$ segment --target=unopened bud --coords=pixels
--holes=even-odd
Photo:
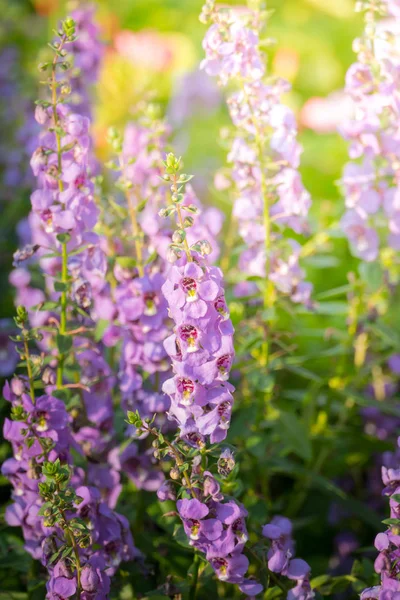
[[[55,373],[50,367],[46,367],[43,372],[42,375],[42,380],[45,385],[54,385],[56,381],[56,377]]]
[[[171,263],[175,263],[180,257],[180,252],[175,248],[169,247],[167,251],[166,256],[167,261]]]
[[[186,228],[191,227],[193,225],[194,221],[193,217],[189,216],[186,216],[183,222],[183,227]]]
[[[22,396],[25,390],[25,386],[23,380],[15,375],[11,381],[11,389],[13,393],[17,396]]]
[[[173,233],[172,237],[172,241],[176,244],[180,244],[183,243],[184,239],[186,238],[186,234],[185,231],[181,230],[177,230]]]
[[[172,467],[170,471],[170,475],[171,479],[176,480],[178,480],[180,476],[180,472],[178,468],[176,467]]]

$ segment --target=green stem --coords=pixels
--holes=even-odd
[[[140,236],[140,230],[137,218],[137,211],[135,203],[131,193],[129,190],[126,190],[125,194],[128,206],[128,211],[129,213],[134,241],[137,265],[138,272],[140,277],[144,276],[143,254],[143,250],[141,241]],[[122,152],[119,158],[120,171],[123,178],[124,177],[125,165],[123,157]]]
[[[56,141],[57,153],[58,181],[59,192],[62,192],[64,188],[61,178],[62,166],[62,156],[61,139],[59,129],[59,123],[57,109],[57,88],[56,69],[58,58],[57,55],[53,58],[52,69],[51,89],[52,93],[52,104],[54,123],[54,132]],[[68,261],[67,242],[62,242],[62,252],[61,281],[63,285],[60,304],[61,309],[60,320],[60,326],[59,331],[61,335],[65,335],[67,323],[67,295],[68,273],[67,265]],[[58,358],[57,373],[57,388],[60,389],[63,383],[63,372],[65,360],[65,354],[61,352]],[[66,41],[65,35],[60,42],[59,51],[61,52]]]
[[[263,294],[263,300],[264,310],[270,310],[274,304],[274,288],[273,284],[269,278],[271,263],[271,248],[272,226],[270,211],[270,198],[265,171],[263,167],[263,157],[264,151],[262,137],[259,128],[257,116],[253,112],[251,102],[246,91],[245,85],[242,85],[242,90],[247,102],[249,108],[251,120],[255,131],[255,138],[261,177],[261,188],[263,204],[263,222],[265,234],[265,240],[264,244],[265,252],[265,284]],[[268,326],[265,330],[265,339],[262,348],[260,363],[262,367],[268,368],[270,356],[270,344]]]
[[[187,600],[196,600],[197,592],[197,586],[198,582],[199,574],[200,559],[198,554],[195,550],[193,563],[192,567],[193,571],[192,580],[189,593],[189,599]]]
[[[180,204],[176,204],[177,215],[178,219],[178,225],[181,230],[184,231],[184,227],[181,209]],[[184,248],[188,261],[192,262],[193,260],[186,236],[183,241]],[[172,187],[174,193],[178,194],[178,184],[177,186],[178,176],[173,174],[172,180],[173,182]]]
[[[64,512],[61,508],[60,513],[63,519],[64,523],[64,531],[68,534],[68,538],[72,546],[74,553],[76,565],[77,577],[77,587],[76,600],[80,600],[81,594],[81,572],[82,568],[80,560],[79,551],[74,535],[68,523],[68,521]]]
[[[263,294],[263,304],[265,310],[269,310],[273,307],[274,301],[274,291],[272,282],[269,278],[271,266],[271,240],[272,226],[270,214],[270,201],[267,183],[262,162],[263,152],[263,145],[257,130],[256,139],[260,165],[261,179],[261,187],[263,202],[263,220],[265,235],[264,250],[265,248],[265,284]],[[269,332],[266,329],[261,362],[262,366],[268,367],[269,362],[270,350]]]
[[[177,466],[183,466],[184,462],[179,452],[167,439],[163,438],[163,442],[166,444],[170,451],[173,455]],[[183,476],[185,480],[186,485],[192,494],[193,498],[197,498],[197,496],[189,477],[186,471],[183,471]],[[143,428],[158,439],[160,434],[156,428],[152,428],[143,424]]]
[[[68,273],[67,265],[68,259],[67,247],[66,242],[62,242],[62,256],[61,277],[61,281],[63,285],[63,289],[61,295],[61,300],[60,304],[61,310],[59,331],[60,335],[65,335],[67,330],[67,295]],[[65,360],[65,354],[60,352],[57,369],[57,388],[60,389],[63,384],[63,372]]]
[[[30,390],[30,394],[32,401],[33,404],[35,404],[35,400],[34,383],[33,379],[32,366],[30,360],[29,346],[26,338],[24,338],[24,347],[25,357],[27,368],[28,377]]]
[[[140,277],[144,277],[143,256],[142,247],[141,242],[139,238],[139,232],[140,234],[137,218],[136,208],[133,201],[131,195],[127,192],[127,196],[130,218],[132,227],[132,231],[134,238],[138,272]]]

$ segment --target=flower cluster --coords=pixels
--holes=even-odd
[[[75,111],[87,117],[91,118],[92,114],[90,93],[89,86],[97,81],[104,52],[104,45],[100,38],[100,30],[94,18],[95,9],[95,5],[83,5],[71,12],[71,16],[75,22],[77,37],[70,48],[74,59],[74,69],[70,76],[71,91],[72,93],[71,98]]]
[[[369,588],[364,590],[361,595],[361,600],[394,600],[400,595],[400,583],[397,577],[398,567],[397,567],[400,543],[398,532],[400,509],[400,479],[399,458],[398,454],[393,456],[392,466],[382,466],[382,479],[384,486],[383,493],[389,498],[390,508],[390,518],[383,522],[389,526],[386,532],[377,534],[374,544],[379,553],[375,561],[375,571],[380,575],[381,581],[380,585]],[[397,445],[400,447],[400,438]]]
[[[50,578],[47,584],[47,599],[54,600],[71,597],[76,594],[88,600],[107,600],[110,589],[110,578],[115,572],[122,560],[130,560],[136,553],[126,519],[111,510],[101,502],[98,490],[84,486],[77,487],[69,485],[71,472],[57,460],[53,462],[44,462],[43,469],[44,481],[39,484],[40,493],[44,501],[38,513],[44,517],[44,526],[51,529],[42,545],[42,562],[49,568]]]
[[[400,119],[397,97],[400,73],[400,54],[395,42],[396,23],[400,17],[396,2],[375,3],[360,3],[360,9],[365,11],[365,31],[354,43],[354,50],[357,54],[357,61],[349,69],[346,76],[346,92],[353,101],[353,117],[342,125],[340,129],[344,138],[350,142],[349,154],[351,162],[346,165],[341,182],[345,197],[346,211],[340,224],[350,243],[354,255],[366,261],[373,261],[378,258],[380,249],[388,247],[396,250],[400,249],[400,212],[398,178],[399,167],[398,130]],[[392,16],[391,20],[378,20],[383,16]]]
[[[268,561],[268,567],[271,572],[284,575],[289,579],[296,581],[295,587],[290,590],[287,596],[287,600],[310,600],[314,598],[314,594],[310,586],[309,577],[311,569],[307,562],[299,558],[293,558],[295,552],[294,543],[292,536],[292,524],[290,520],[281,516],[275,516],[270,523],[264,526],[262,532],[263,536],[270,540],[270,548],[267,555]]]
[[[199,453],[192,455],[191,466],[183,461],[185,454],[180,440],[170,443],[153,425],[153,421],[141,419],[139,413],[128,412],[128,422],[137,428],[139,433],[147,433],[155,437],[153,443],[154,453],[157,458],[172,458],[175,464],[170,471],[171,480],[165,480],[156,493],[161,502],[169,500],[176,501],[177,510],[190,544],[197,551],[203,554],[220,580],[238,585],[241,591],[249,596],[255,596],[264,589],[256,580],[245,577],[249,567],[249,561],[244,552],[248,536],[245,519],[248,514],[244,507],[233,500],[226,500],[221,490],[221,486],[214,475],[204,465],[209,461]],[[219,472],[225,477],[233,470],[235,462],[231,451],[226,449],[221,454],[217,464]],[[183,497],[177,500],[177,492],[173,484],[180,486],[179,492]]]
[[[254,580],[248,579],[245,576],[249,566],[249,561],[243,552],[248,537],[245,520],[248,512],[234,500],[225,501],[220,491],[220,486],[211,473],[206,471],[203,475],[203,487],[202,494],[189,499],[185,498],[177,501],[177,508],[185,531],[193,547],[203,553],[213,568],[218,579],[239,585],[242,592],[250,596],[254,596],[262,591],[262,586]]]
[[[98,237],[92,232],[99,216],[93,197],[93,186],[90,177],[94,162],[91,149],[90,124],[85,111],[77,113],[77,98],[71,95],[71,88],[78,86],[84,95],[88,95],[88,83],[97,75],[99,58],[101,54],[96,25],[93,21],[93,10],[84,7],[75,11],[79,19],[78,27],[72,18],[73,29],[58,32],[60,37],[51,46],[56,55],[53,61],[41,63],[40,68],[41,72],[50,72],[47,85],[57,91],[51,101],[38,101],[35,116],[37,124],[42,130],[35,135],[36,146],[30,164],[34,175],[37,179],[38,187],[31,195],[32,210],[29,219],[29,233],[25,224],[20,227],[24,242],[28,241],[37,250],[40,246],[39,256],[46,254],[46,258],[40,260],[41,267],[48,276],[46,282],[49,294],[57,298],[57,287],[50,278],[61,270],[59,248],[65,243],[67,252],[70,256],[67,274],[71,279],[71,296],[78,305],[86,310],[91,304],[93,292],[92,287],[97,288],[104,277],[106,265],[104,255],[98,246]],[[19,252],[15,260],[19,262],[27,258]],[[68,96],[71,105],[64,104]],[[70,60],[76,66],[71,69]],[[49,249],[53,251],[53,256],[49,255]],[[97,50],[92,49],[97,44]]]
[[[174,332],[164,343],[173,365],[174,377],[165,382],[163,389],[171,397],[170,417],[177,421],[181,436],[187,440],[200,445],[209,437],[211,443],[218,443],[225,438],[229,427],[233,400],[232,394],[233,386],[227,381],[233,360],[234,352],[232,337],[233,330],[225,300],[221,272],[218,268],[209,266],[201,256],[193,256],[193,261],[186,260],[183,266],[173,266],[162,289],[169,306],[170,314],[174,321]]]
[[[203,256],[211,251],[209,241],[201,240],[189,245],[187,233],[194,219],[183,215],[198,212],[196,207],[185,203],[184,185],[191,178],[179,173],[182,162],[170,153],[167,157],[165,179],[171,182],[172,204],[161,212],[166,216],[176,214],[178,229],[173,233],[169,256],[172,261],[180,261],[167,272],[167,278],[162,288],[174,326],[173,334],[165,340],[164,346],[172,361],[174,377],[164,383],[163,390],[171,397],[170,417],[178,423],[180,435],[192,445],[201,447],[208,436],[212,444],[224,440],[230,423],[233,399],[232,395],[233,387],[227,382],[234,355],[232,336],[233,330],[225,300],[221,272],[218,268],[209,266]]]
[[[3,471],[14,485],[14,504],[8,509],[7,520],[9,524],[22,526],[28,550],[47,567],[50,577],[47,586],[47,599],[58,600],[76,595],[85,600],[103,600],[108,597],[110,579],[122,561],[138,556],[125,518],[113,511],[121,488],[119,471],[108,464],[108,453],[113,440],[112,373],[104,359],[102,349],[86,336],[90,323],[89,315],[94,295],[102,288],[107,266],[105,255],[93,230],[99,215],[93,197],[94,188],[90,176],[90,139],[88,118],[74,112],[63,102],[70,91],[70,83],[59,76],[70,69],[65,57],[76,40],[74,19],[69,18],[62,22],[57,38],[51,45],[55,59],[40,66],[42,72],[50,71],[49,82],[51,101],[41,100],[36,108],[36,120],[45,128],[40,137],[40,146],[33,155],[31,165],[39,187],[32,195],[31,232],[33,242],[15,254],[16,268],[10,277],[18,288],[18,299],[25,302],[32,310],[35,329],[27,330],[27,308],[18,307],[16,324],[22,331],[14,340],[23,344],[20,354],[29,375],[25,378],[14,378],[4,394],[12,404],[12,421],[6,420],[4,436],[12,442],[14,458],[4,464]],[[47,293],[30,288],[30,273],[18,264],[32,258],[36,253],[45,276]],[[71,449],[89,458],[87,472],[72,465]],[[49,362],[44,362],[44,355],[30,354],[29,345],[33,340],[49,355]],[[72,315],[78,322],[75,329],[67,326]],[[46,393],[36,398],[36,387],[44,388]],[[40,310],[49,296],[48,309]],[[68,402],[69,412],[60,397]],[[45,335],[39,332],[45,324]]]
[[[179,78],[174,87],[174,93],[169,104],[168,114],[172,124],[176,127],[180,127],[191,118],[195,115],[215,112],[221,103],[221,95],[216,85],[201,71],[197,69]]]
[[[168,304],[161,290],[171,266],[166,261],[171,234],[170,226],[156,212],[165,202],[165,186],[161,185],[161,157],[167,131],[166,126],[155,118],[156,107],[148,107],[138,122],[127,125],[123,139],[116,130],[111,130],[109,138],[117,159],[108,163],[119,175],[115,185],[124,193],[124,201],[117,206],[114,202],[115,219],[120,219],[118,229],[122,229],[122,239],[108,241],[107,251],[114,264],[113,272],[114,286],[106,282],[94,299],[95,316],[111,323],[103,333],[103,341],[108,346],[115,346],[122,341],[119,369],[119,384],[124,410],[138,410],[142,418],[150,417],[157,412],[157,425],[165,427],[165,414],[170,406],[170,398],[159,390],[170,374],[170,366],[164,343],[170,332],[170,320],[167,309]],[[112,453],[113,464],[120,468],[129,465],[127,472],[137,487],[152,490],[157,489],[163,479],[162,473],[154,470],[150,453],[144,442],[133,443],[122,451]],[[222,225],[220,212],[213,209],[207,209],[189,234],[193,240],[213,231],[216,235]],[[191,207],[192,211],[200,212],[201,206],[191,187],[186,191],[184,203]],[[106,214],[102,228],[107,232]],[[134,248],[135,254],[132,258],[130,246]]]
[[[112,433],[112,421],[111,390],[113,383],[111,375],[102,357],[101,349],[95,348],[83,337],[67,337],[67,319],[71,309],[89,315],[95,294],[101,289],[107,268],[106,257],[99,244],[99,237],[94,231],[99,213],[94,198],[94,187],[90,177],[91,150],[90,123],[88,118],[72,111],[65,101],[70,92],[70,67],[65,58],[77,42],[75,21],[68,18],[59,33],[59,38],[52,45],[54,61],[41,64],[41,71],[51,73],[48,82],[51,92],[51,101],[41,100],[36,109],[36,119],[43,128],[39,141],[40,145],[32,156],[31,165],[39,186],[31,195],[32,211],[29,218],[33,244],[39,257],[40,266],[45,273],[47,292],[55,307],[60,302],[59,334],[56,339],[58,353],[57,386],[62,386],[67,352],[73,347],[75,360],[80,363],[82,379],[81,384],[86,391],[81,395],[81,410],[76,411],[74,425],[75,437],[86,455],[95,455],[99,460],[99,453],[103,453]],[[25,297],[30,293],[24,280],[25,271],[17,269],[13,277],[21,295]],[[27,298],[27,305],[31,308],[42,293],[38,289],[31,299]],[[96,383],[100,375],[109,375],[103,386]],[[46,349],[51,348],[52,339],[44,339]],[[42,313],[42,324],[50,316]],[[76,329],[76,333],[86,331],[84,326]],[[67,74],[65,79],[60,80],[60,72]],[[95,429],[90,423],[96,423]]]
[[[240,269],[249,275],[264,278],[266,274],[281,293],[289,295],[294,302],[309,303],[312,285],[304,282],[304,273],[298,265],[299,249],[293,241],[282,236],[280,230],[284,225],[297,233],[307,232],[307,216],[311,203],[310,195],[305,189],[298,171],[301,149],[297,139],[296,121],[292,111],[281,102],[281,96],[289,90],[289,84],[284,80],[270,78],[264,81],[265,71],[265,60],[260,48],[260,33],[264,25],[261,13],[248,9],[216,9],[213,2],[209,0],[203,8],[202,18],[204,22],[212,22],[203,43],[206,56],[201,65],[209,75],[217,77],[223,86],[232,81],[238,89],[228,97],[227,101],[235,132],[227,160],[232,164],[232,178],[236,191],[236,198],[233,212],[239,223],[239,232],[247,247],[241,255],[239,263]],[[229,185],[229,181],[219,178],[216,185]]]
[[[39,515],[39,510],[42,504],[38,489],[42,465],[45,458],[54,461],[58,458],[65,462],[68,458],[72,440],[69,426],[70,418],[62,401],[49,395],[40,396],[34,402],[30,395],[28,382],[20,377],[14,377],[10,384],[6,383],[3,392],[4,398],[11,403],[11,419],[5,419],[3,433],[4,437],[12,444],[13,457],[6,460],[2,466],[2,473],[13,485],[12,504],[8,506],[5,517],[8,525],[22,527],[26,550],[36,559],[41,559],[41,544],[48,534]]]
[[[89,123],[88,119],[70,111],[66,105],[57,105],[55,112],[51,107],[38,106],[36,110],[36,119],[47,129],[40,141],[40,145],[33,155],[31,162],[33,171],[38,180],[39,186],[31,195],[32,211],[30,222],[33,242],[44,248],[59,248],[63,241],[68,241],[68,253],[87,247],[80,255],[76,255],[70,266],[70,272],[73,279],[73,296],[79,306],[86,309],[91,303],[90,278],[95,282],[96,278],[104,275],[104,266],[96,250],[97,237],[92,231],[97,219],[98,212],[92,196],[92,185],[88,177],[89,131]],[[40,263],[47,273],[54,274],[59,270],[59,262],[56,258],[52,259],[43,258]],[[55,127],[63,131],[61,148],[57,149],[57,137],[53,132]],[[60,234],[67,234],[67,238],[59,238]]]
[[[15,322],[22,332],[14,339],[23,345],[19,352],[26,365],[28,377],[14,377],[4,390],[4,396],[11,404],[11,419],[5,419],[4,436],[12,445],[14,456],[3,463],[2,472],[13,485],[13,503],[7,508],[6,519],[9,525],[22,527],[27,551],[36,559],[40,559],[47,568],[50,576],[47,586],[47,599],[54,600],[71,597],[78,591],[87,592],[87,600],[106,600],[111,578],[121,562],[140,556],[134,546],[127,520],[109,507],[116,503],[116,498],[103,497],[100,477],[97,470],[98,488],[83,486],[85,475],[82,469],[72,467],[71,448],[80,451],[72,436],[72,417],[67,411],[62,400],[49,394],[35,397],[35,381],[40,377],[45,386],[54,383],[47,367],[43,369],[42,358],[30,353],[29,342],[40,341],[41,334],[27,328],[27,310],[19,306]],[[88,480],[97,479],[89,465]],[[87,362],[95,357],[86,355]],[[73,487],[67,487],[70,480]]]

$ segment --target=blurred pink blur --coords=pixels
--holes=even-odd
[[[322,134],[327,133],[335,132],[340,124],[352,117],[353,110],[353,101],[342,91],[336,91],[326,97],[311,97],[304,105],[299,116],[299,122],[301,126]]]
[[[116,34],[114,41],[114,45],[119,55],[129,60],[136,65],[158,71],[163,71],[171,67],[174,59],[174,49],[166,36],[162,36],[158,32],[151,30],[143,30],[138,32],[134,32],[127,30],[122,30]]]

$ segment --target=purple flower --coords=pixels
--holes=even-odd
[[[378,255],[379,243],[379,239],[377,233],[373,228],[369,227],[367,222],[355,211],[348,211],[341,220],[341,225],[353,246],[353,251],[355,255],[367,261],[372,261],[376,259]]]
[[[350,141],[349,154],[352,161],[346,165],[342,179],[343,189],[348,210],[341,221],[342,227],[351,244],[352,252],[361,259],[371,261],[378,257],[380,240],[395,249],[399,249],[399,215],[398,182],[396,173],[399,150],[398,138],[399,116],[394,95],[400,81],[399,56],[390,43],[383,43],[378,40],[392,36],[390,20],[381,20],[373,34],[367,28],[355,45],[358,56],[356,62],[349,68],[346,78],[346,91],[354,105],[353,117],[340,128],[344,138]],[[398,10],[393,11],[394,1],[382,3],[382,16],[394,15],[396,20],[399,16]],[[365,44],[371,46],[372,52],[364,52]],[[370,35],[375,36],[371,44]]]
[[[379,553],[374,563],[375,571],[381,576],[381,585],[366,589],[361,595],[362,600],[372,599],[387,600],[397,598],[400,593],[400,584],[395,576],[397,573],[397,564],[400,553],[400,538],[396,525],[389,525],[388,529],[384,532],[378,534],[375,539],[375,546]],[[396,496],[400,492],[399,481],[400,468],[395,468],[382,467],[382,478],[385,485],[384,492],[390,499],[390,517],[396,519],[400,517],[400,505],[397,501]],[[398,454],[391,456],[397,467],[398,467]]]
[[[186,262],[183,266],[172,267],[168,274],[168,278],[162,289],[168,302],[170,313],[176,324],[173,335],[165,340],[164,345],[173,362],[173,368],[176,375],[164,383],[162,390],[172,398],[168,416],[179,424],[181,434],[189,443],[193,444],[194,436],[200,434],[200,438],[194,442],[196,444],[209,435],[212,443],[224,440],[230,421],[233,388],[227,382],[234,354],[232,340],[233,331],[224,297],[221,272],[214,267],[210,267],[199,256],[192,262]]]
[[[308,227],[307,217],[311,202],[310,195],[305,189],[298,171],[301,149],[297,139],[297,126],[293,112],[281,103],[281,96],[291,88],[288,82],[278,78],[271,82],[264,82],[265,60],[258,41],[264,25],[264,15],[258,10],[242,10],[224,7],[220,9],[215,8],[211,11],[206,12],[212,23],[205,36],[203,45],[206,55],[200,66],[211,76],[216,76],[221,84],[233,83],[238,89],[228,96],[227,103],[232,121],[237,130],[228,155],[228,162],[232,164],[232,180],[236,189],[236,196],[233,212],[238,221],[240,235],[246,246],[239,257],[239,269],[248,276],[269,277],[275,284],[279,291],[290,296],[293,301],[309,305],[312,286],[303,281],[305,274],[297,264],[299,254],[293,251],[293,260],[296,264],[295,273],[290,272],[291,280],[290,285],[279,285],[279,276],[271,270],[266,275],[265,270],[267,256],[269,265],[281,263],[281,271],[292,270],[287,265],[288,261],[283,259],[278,244],[285,244],[282,234],[274,225],[286,226],[298,233],[305,233]],[[266,250],[266,233],[264,223],[264,190],[268,180],[271,229]],[[266,155],[271,167],[265,168]]]
[[[307,562],[299,558],[293,558],[295,551],[294,542],[292,538],[292,524],[290,520],[281,516],[275,516],[270,523],[264,526],[261,533],[270,540],[271,544],[267,555],[268,561],[268,567],[272,572],[281,574],[292,580],[297,581],[296,586],[289,591],[287,598],[293,600],[297,599],[306,600],[311,600],[314,596],[309,583],[310,567]]]

